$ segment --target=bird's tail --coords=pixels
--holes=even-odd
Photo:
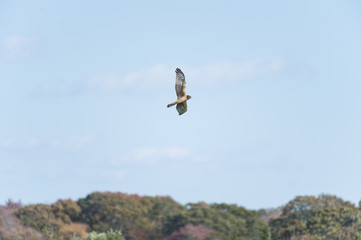
[[[177,101],[174,102],[167,105],[168,108],[173,106],[177,104]]]

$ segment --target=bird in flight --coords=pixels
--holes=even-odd
[[[186,85],[185,76],[181,69],[177,68],[176,69],[176,77],[175,88],[177,97],[177,101],[174,102],[167,105],[168,108],[172,106],[176,105],[176,108],[179,114],[180,115],[181,115],[187,111],[187,100],[188,100],[192,97],[186,94]]]

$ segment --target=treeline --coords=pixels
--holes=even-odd
[[[108,239],[145,240],[221,240],[225,239],[238,240],[355,240],[361,240],[361,209],[353,204],[331,195],[309,196],[299,196],[280,208],[268,210],[248,210],[240,206],[228,204],[208,204],[201,202],[181,205],[169,197],[153,197],[106,192],[106,193],[95,192],[77,201],[69,200],[60,200],[53,204],[37,204],[24,206],[10,201],[4,206],[0,206],[0,239],[53,240]]]

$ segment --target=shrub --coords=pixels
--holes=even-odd
[[[73,223],[71,224],[66,224],[62,226],[59,230],[59,233],[66,239],[75,239],[77,238],[82,239],[83,239],[89,234],[85,231],[88,229],[88,225],[81,223]]]
[[[85,240],[125,240],[125,239],[122,234],[121,231],[115,231],[111,229],[111,230],[108,231],[104,233],[100,233],[94,232],[89,233],[89,234]]]

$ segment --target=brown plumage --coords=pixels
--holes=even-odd
[[[176,77],[175,88],[177,97],[177,101],[174,102],[167,105],[168,108],[177,104],[176,108],[179,114],[180,115],[181,115],[187,111],[187,100],[191,98],[191,96],[187,95],[186,92],[186,85],[185,76],[183,72],[178,68],[177,68],[175,72],[176,72]]]

